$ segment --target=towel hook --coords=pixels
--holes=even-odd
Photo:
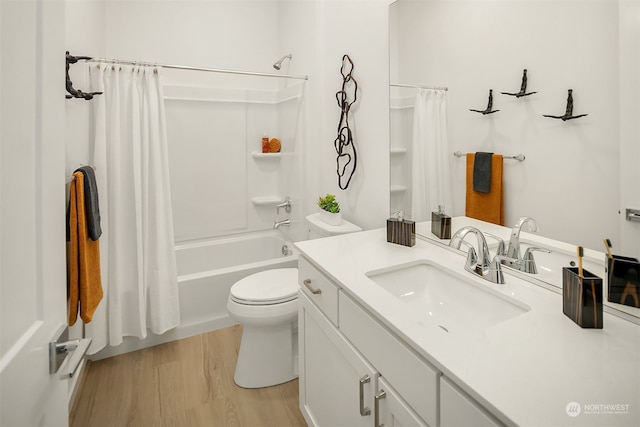
[[[80,60],[89,60],[93,58],[85,56],[73,56],[69,54],[69,51],[66,51],[66,68],[65,72],[66,76],[66,90],[71,95],[65,95],[65,99],[78,98],[82,98],[86,100],[90,100],[93,99],[94,95],[101,95],[103,92],[94,92],[88,93],[74,88],[71,80],[69,74],[69,65],[77,63]]]
[[[531,95],[536,93],[538,92],[527,92],[527,69],[524,69],[523,72],[520,91],[516,93],[506,92],[501,92],[501,94],[512,96],[514,96],[518,98]]]
[[[542,115],[545,117],[557,119],[560,119],[564,121],[575,119],[587,116],[588,114],[573,115],[573,102],[572,89],[568,89],[568,94],[566,103],[566,107],[565,114],[561,116],[551,115]]]
[[[501,110],[493,110],[493,92],[490,88],[489,93],[487,108],[484,110],[470,109],[470,111],[480,113],[484,115],[491,114],[499,111]]]

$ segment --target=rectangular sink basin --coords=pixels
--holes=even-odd
[[[425,260],[369,272],[365,275],[403,303],[410,310],[430,320],[447,332],[453,334],[468,334],[479,333],[491,327],[527,312],[530,308],[525,304],[499,292],[490,290],[489,286],[501,286],[487,282],[487,286],[477,283],[470,274],[460,266],[461,271],[457,272]]]

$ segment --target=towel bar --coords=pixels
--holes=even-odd
[[[525,155],[523,154],[517,154],[519,155],[511,156],[503,156],[503,159],[514,159],[520,161],[524,161],[525,159]],[[465,154],[459,151],[457,151],[452,154],[457,157],[461,157],[465,156]]]

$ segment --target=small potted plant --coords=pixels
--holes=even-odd
[[[328,224],[336,226],[341,224],[341,219],[340,208],[339,204],[334,195],[330,194],[326,194],[326,196],[318,199],[317,203],[320,208],[320,219],[321,219]]]

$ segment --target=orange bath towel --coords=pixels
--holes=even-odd
[[[92,241],[89,236],[85,209],[84,176],[82,172],[76,171],[73,175],[74,179],[70,182],[70,194],[68,218],[69,224],[69,233],[67,247],[67,261],[68,267],[67,271],[68,299],[69,310],[68,315],[68,323],[71,327],[76,322],[79,310],[80,316],[85,323],[90,322],[95,311],[103,296],[100,271],[100,260],[99,241]]]
[[[473,177],[475,157],[475,153],[467,153],[466,158],[466,201],[465,216],[493,223],[504,226],[503,178],[503,156],[499,154],[493,154],[491,160],[491,172],[490,191],[487,193],[478,192],[473,190]]]

